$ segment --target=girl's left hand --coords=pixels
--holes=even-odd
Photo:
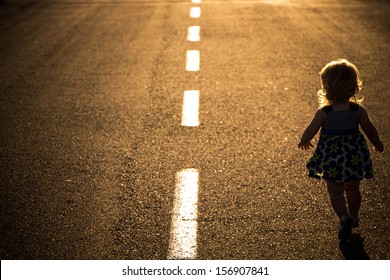
[[[298,148],[305,150],[307,150],[311,148],[309,147],[314,147],[312,143],[310,141],[308,142],[301,142],[298,144]]]

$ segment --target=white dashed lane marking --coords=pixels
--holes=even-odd
[[[190,26],[188,27],[187,40],[192,42],[196,42],[200,41],[200,26]]]
[[[187,50],[186,55],[186,70],[189,71],[199,71],[200,67],[200,52],[197,50]]]
[[[197,169],[191,168],[182,170],[176,174],[175,193],[174,203],[170,235],[169,247],[167,259],[197,259],[197,213],[199,173]],[[199,90],[185,90],[183,93],[182,126],[194,127],[199,126]],[[199,71],[200,67],[200,52],[197,50],[187,50],[186,55],[186,71]],[[198,42],[200,39],[200,26],[188,26],[187,40],[191,42]],[[190,7],[190,18],[199,18],[201,11],[199,7]],[[192,3],[201,3],[201,0],[192,0]]]
[[[201,10],[200,7],[191,7],[190,12],[190,17],[193,18],[199,18],[201,14]]]
[[[185,90],[183,94],[182,120],[182,126],[187,126],[194,127],[199,126],[199,90]]]
[[[176,174],[176,182],[174,206],[173,210],[172,219],[170,241],[168,255],[168,259],[195,259],[197,256],[197,212],[198,190],[198,185],[199,177],[197,169],[184,169]]]

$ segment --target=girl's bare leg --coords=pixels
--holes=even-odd
[[[331,182],[327,181],[328,192],[330,197],[330,201],[333,208],[336,213],[340,219],[344,216],[342,215],[348,215],[348,213],[346,201],[344,195],[344,183],[339,183]]]
[[[354,218],[357,218],[358,216],[359,211],[361,203],[361,195],[359,187],[360,183],[360,181],[352,181],[354,182],[349,182],[344,184],[344,188],[346,192],[347,199],[349,211],[350,215]]]
[[[350,238],[352,231],[353,221],[352,217],[348,214],[347,205],[344,195],[344,183],[327,182],[328,190],[330,196],[330,200],[333,208],[340,219],[340,225],[338,235],[339,240],[345,240]]]

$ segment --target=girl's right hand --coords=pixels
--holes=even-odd
[[[375,145],[374,149],[378,152],[383,152],[384,150],[384,146],[382,142],[379,142],[381,143],[377,143],[380,145]]]

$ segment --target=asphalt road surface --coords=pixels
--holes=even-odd
[[[0,153],[1,220],[0,259],[167,259],[171,251],[177,187],[181,170],[197,171],[196,217],[191,217],[196,233],[192,259],[332,259],[357,258],[390,259],[389,173],[390,163],[389,143],[390,81],[390,2],[375,0],[267,0],[203,0],[199,4],[186,0],[45,0],[37,1],[3,0],[0,4]],[[340,245],[337,236],[338,221],[329,203],[325,183],[307,177],[305,164],[313,151],[299,151],[297,144],[302,132],[317,108],[318,72],[328,61],[344,57],[356,64],[362,74],[364,103],[385,145],[385,153],[372,152],[375,179],[362,182],[361,226],[355,231],[351,243]],[[199,126],[183,126],[181,122],[184,90],[199,90]],[[198,50],[200,55],[200,71],[186,71],[186,50]],[[200,26],[200,41],[193,42],[187,40],[188,26]],[[190,18],[190,7],[200,7],[200,17]]]

